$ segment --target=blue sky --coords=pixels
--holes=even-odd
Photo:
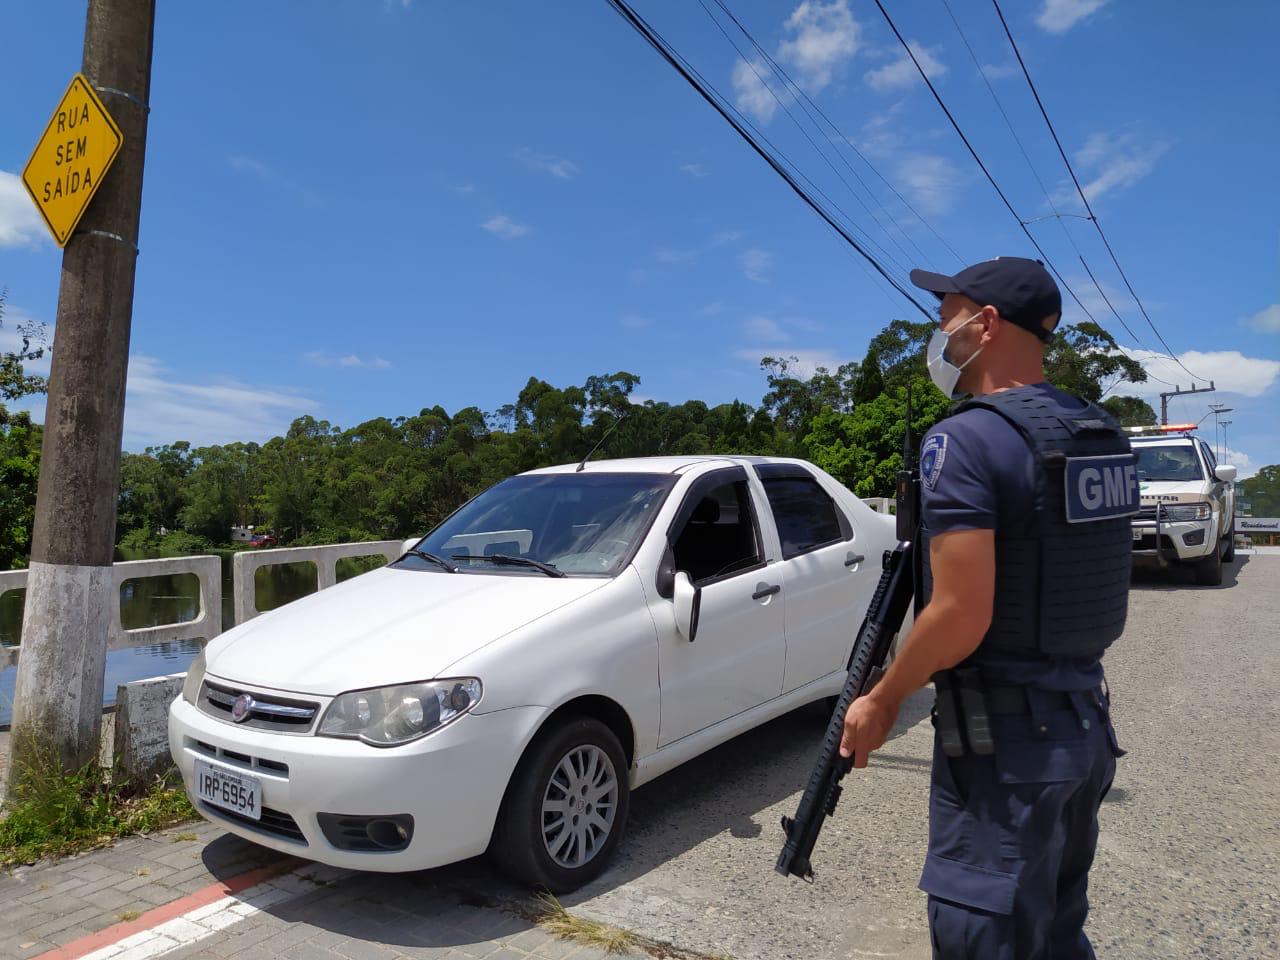
[[[759,401],[761,355],[797,355],[803,368],[861,358],[871,334],[912,308],[880,282],[601,0],[552,3],[383,1],[224,3],[160,3],[126,415],[126,448],[181,439],[202,443],[269,438],[303,412],[346,426],[433,405],[499,407],[533,374],[561,386],[622,368],[641,375],[643,398]],[[1171,418],[1200,420],[1211,401],[1231,405],[1230,448],[1245,471],[1280,460],[1280,193],[1274,186],[1280,143],[1280,92],[1272,43],[1280,24],[1276,5],[1143,4],[1101,0],[1007,0],[1005,13],[1086,191],[1147,311],[1182,362],[1220,391],[1172,401]],[[731,9],[885,178],[967,262],[1031,249],[948,125],[870,0],[787,3],[729,0]],[[54,321],[61,258],[16,179],[80,58],[85,3],[49,0],[6,8],[0,135],[0,286],[8,286],[7,344],[16,320]],[[903,267],[958,268],[957,260],[855,156],[829,131],[812,146],[762,84],[768,66],[742,60],[696,1],[635,0],[636,8]],[[1017,148],[941,0],[887,4],[965,129],[1024,219],[1050,214],[1050,203]],[[1081,209],[990,5],[949,2],[1058,210]],[[1158,377],[1189,386],[1181,368],[1146,351],[1160,348],[1088,223],[1065,224],[1136,339],[1125,333],[1086,278],[1064,229],[1050,219],[1030,228],[1097,318]],[[860,206],[823,156],[854,185],[846,161],[873,187],[864,201],[887,231]]]

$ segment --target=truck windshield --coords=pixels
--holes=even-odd
[[[1204,479],[1201,463],[1193,445],[1163,446],[1134,444],[1134,451],[1137,457],[1137,470],[1140,481],[1195,481]]]
[[[443,558],[465,573],[499,575],[540,576],[535,565],[510,563],[509,558],[522,558],[550,565],[563,574],[616,574],[631,554],[677,478],[671,474],[585,473],[521,475],[499,482],[466,504],[417,544],[417,549]],[[402,566],[440,569],[410,553],[399,562]],[[506,562],[487,562],[486,557],[498,557]]]

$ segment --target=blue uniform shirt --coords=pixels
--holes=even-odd
[[[1012,425],[992,410],[968,409],[945,420],[930,430],[920,448],[923,540],[945,532],[970,529],[993,530],[997,536],[1025,536],[1035,528],[1033,452]],[[1100,658],[1058,658],[993,654],[980,649],[966,662],[980,666],[987,681],[999,684],[1029,684],[1052,690],[1088,690],[1098,686],[1103,676]],[[1087,406],[1084,402],[1044,382],[1036,386],[1051,403],[1056,402],[1066,411],[1075,412]]]

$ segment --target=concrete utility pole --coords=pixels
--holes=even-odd
[[[107,573],[113,561],[124,398],[133,299],[149,97],[155,0],[88,0],[82,72],[102,98],[124,135],[123,147],[64,250],[29,576],[12,721],[10,777],[48,761],[47,750],[55,750],[65,770],[75,769],[96,757],[100,734],[106,645],[117,597],[109,594]]]
[[[1161,425],[1168,425],[1168,399],[1173,396],[1186,395],[1208,392],[1212,392],[1216,389],[1212,380],[1209,386],[1197,388],[1193,382],[1190,390],[1183,390],[1175,385],[1174,391],[1161,393]]]

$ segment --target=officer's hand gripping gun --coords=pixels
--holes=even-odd
[[[812,772],[794,818],[782,817],[782,826],[787,838],[776,864],[777,873],[813,880],[810,858],[825,819],[833,813],[843,790],[839,783],[852,767],[853,759],[840,757],[839,750],[846,714],[852,702],[869,691],[881,677],[894,635],[899,631],[920,581],[916,543],[920,506],[919,475],[911,433],[911,404],[908,392],[903,465],[896,478],[896,548],[883,554],[883,570],[852,650],[846,681],[823,739],[816,766]]]

